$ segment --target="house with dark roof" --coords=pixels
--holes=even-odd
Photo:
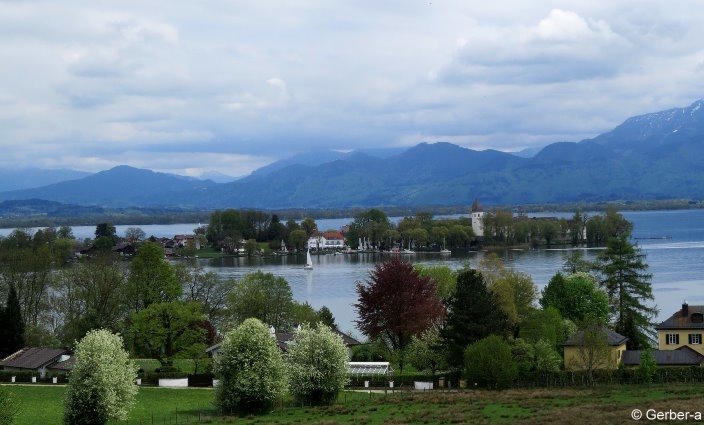
[[[564,365],[566,370],[581,370],[586,369],[589,362],[595,361],[597,369],[613,369],[617,368],[622,359],[623,354],[626,350],[626,345],[628,338],[604,326],[601,326],[594,329],[593,335],[601,335],[608,349],[607,355],[601,355],[595,360],[589,356],[594,356],[593,351],[589,348],[587,332],[580,330],[570,338],[563,344],[564,354]]]
[[[6,357],[0,361],[0,365],[4,370],[17,371],[36,371],[41,378],[45,377],[47,371],[70,371],[73,367],[74,358],[68,350],[42,347],[26,347]]]
[[[273,338],[274,337],[278,346],[284,353],[288,351],[289,347],[294,344],[295,332],[275,332],[272,326],[270,331]],[[351,351],[352,346],[360,345],[360,342],[354,338],[334,328],[333,332],[339,335],[342,339],[344,343]],[[217,355],[221,350],[222,342],[210,346],[206,349],[206,353],[213,357]]]
[[[679,310],[667,319],[654,327],[658,334],[658,346],[659,350],[675,350],[686,346],[699,353],[704,355],[704,347],[702,344],[702,338],[704,331],[704,306],[700,305],[688,305],[685,301]]]
[[[704,355],[685,345],[673,350],[650,350],[653,358],[658,366],[701,366],[704,361]],[[645,351],[641,350],[627,350],[623,353],[622,360],[623,366],[636,366],[640,365],[641,359],[641,354]]]

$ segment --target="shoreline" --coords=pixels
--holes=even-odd
[[[20,218],[0,218],[0,230],[23,228],[58,227],[63,225],[74,226],[94,226],[98,223],[105,222],[120,226],[173,225],[192,224],[198,222],[206,224],[213,210],[178,211],[171,214],[112,214],[83,216],[53,216],[39,215]],[[515,213],[565,214],[579,211],[589,214],[604,212],[608,207],[614,207],[620,212],[681,211],[704,209],[704,201],[684,200],[669,200],[665,201],[616,201],[592,203],[528,204],[512,205],[489,205],[487,209],[511,210]],[[382,209],[390,218],[402,217],[422,212],[429,212],[435,216],[468,214],[470,206],[432,206],[398,207],[371,206],[366,208],[314,209],[307,210],[299,209],[262,209],[261,211],[278,214],[281,220],[300,220],[306,217],[311,217],[316,220],[337,219],[351,219],[359,212],[374,208]],[[257,210],[246,208],[233,208],[244,210]]]

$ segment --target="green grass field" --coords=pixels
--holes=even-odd
[[[635,408],[645,411],[651,408],[661,411],[696,411],[703,410],[704,385],[658,385],[654,386],[625,386],[599,387],[592,389],[536,389],[497,391],[482,391],[379,394],[345,392],[334,405],[322,407],[292,407],[288,401],[284,407],[278,406],[269,414],[240,418],[218,416],[212,406],[213,393],[211,389],[186,389],[140,388],[137,404],[131,413],[129,424],[152,424],[152,415],[155,424],[198,423],[224,424],[229,423],[327,423],[381,424],[424,423],[512,423],[579,422],[583,424],[598,423],[620,423],[630,420],[631,411]],[[65,386],[8,386],[21,403],[21,411],[17,424],[61,424],[62,407],[61,402]]]
[[[223,257],[227,255],[219,250],[216,250],[215,248],[208,246],[206,246],[195,252],[195,256],[196,255],[200,258],[218,258]]]

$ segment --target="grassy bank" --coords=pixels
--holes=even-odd
[[[704,385],[658,385],[654,386],[615,386],[590,389],[535,389],[496,391],[473,391],[446,393],[437,392],[423,393],[369,394],[361,392],[345,392],[333,406],[319,407],[292,407],[290,401],[266,415],[238,418],[245,423],[359,423],[370,424],[393,423],[542,423],[550,422],[567,423],[618,423],[629,421],[632,409],[667,411],[701,411]],[[177,389],[141,388],[129,422],[136,424],[149,424],[154,416],[154,423],[175,423],[178,415],[178,423],[211,423],[216,424],[233,423],[237,419],[218,416],[212,406],[213,393],[211,389]],[[21,414],[17,423],[28,424],[59,424],[61,420],[61,400],[65,387],[55,386],[27,386],[10,386],[21,403]]]
[[[229,254],[224,253],[221,251],[209,246],[200,249],[195,252],[195,255],[199,257],[200,258],[219,258],[227,256]]]

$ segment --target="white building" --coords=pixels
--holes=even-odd
[[[482,207],[477,198],[475,198],[470,211],[473,233],[474,231],[475,236],[482,237],[484,236],[484,221],[485,213]]]
[[[334,231],[327,231],[325,232],[316,234],[310,237],[307,243],[307,248],[314,250],[314,249],[327,250],[343,249],[345,245],[343,236],[340,232]]]

